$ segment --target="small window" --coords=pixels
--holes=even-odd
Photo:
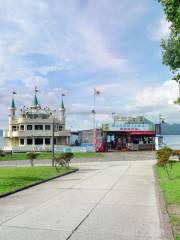
[[[51,130],[51,126],[49,125],[45,125],[45,130]]]
[[[45,138],[45,143],[46,145],[50,145],[50,138]]]
[[[32,145],[33,143],[33,139],[27,139],[27,145]]]
[[[43,125],[35,125],[35,130],[43,130]]]
[[[17,129],[17,127],[16,126],[12,126],[12,131],[16,131]]]
[[[62,131],[62,126],[59,126],[59,131]]]
[[[35,145],[43,145],[43,138],[36,138],[35,141]]]
[[[32,130],[32,125],[27,125],[27,130]]]
[[[20,145],[24,145],[24,139],[20,139]]]
[[[24,125],[20,125],[20,130],[24,130]]]

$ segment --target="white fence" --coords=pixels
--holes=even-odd
[[[4,147],[5,152],[6,151],[19,152],[32,152],[30,151],[39,152],[45,152],[52,151],[52,146],[46,147],[48,146],[22,146],[20,147],[14,147],[10,148]],[[56,146],[55,144],[54,151],[57,152],[74,152],[72,153],[79,152],[94,152],[94,151],[93,147],[85,146]]]

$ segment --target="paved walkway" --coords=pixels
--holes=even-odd
[[[161,240],[161,234],[157,204],[155,192],[154,179],[152,167],[154,161],[122,161],[82,163],[73,163],[80,168],[80,171],[20,192],[2,199],[0,199],[0,239],[5,240],[66,240],[64,239],[76,240]]]

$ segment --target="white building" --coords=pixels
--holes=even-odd
[[[15,104],[14,95],[13,96],[11,106],[9,109],[9,122],[8,129],[3,130],[4,146],[4,150],[21,151],[52,151],[53,143],[56,147],[60,146],[69,145],[70,141],[70,131],[65,130],[65,109],[63,99],[61,105],[57,111],[52,111],[49,107],[42,108],[39,104],[36,91],[34,96],[33,105],[29,107],[24,107],[22,108],[18,117],[16,114],[17,109]],[[53,135],[54,137],[54,144],[53,141]],[[52,130],[54,125],[54,131]]]

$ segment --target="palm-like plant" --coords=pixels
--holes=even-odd
[[[26,158],[30,160],[31,167],[35,166],[34,165],[34,159],[36,159],[38,155],[37,153],[33,152],[27,152],[26,154]]]

